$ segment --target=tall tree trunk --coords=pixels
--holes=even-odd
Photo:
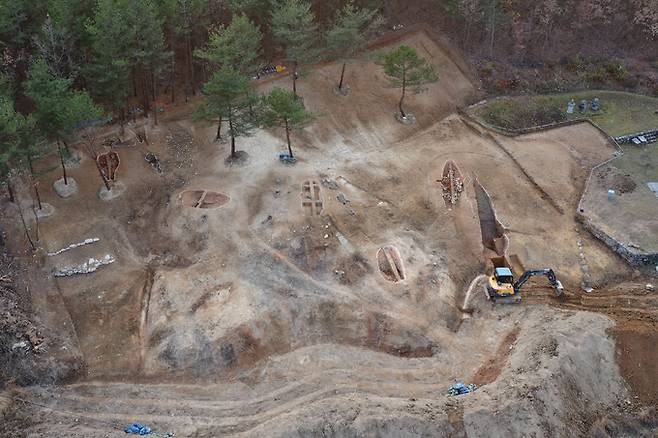
[[[35,221],[35,239],[38,243],[40,240],[40,230],[39,217],[36,210],[34,209],[34,205],[32,210],[34,215]],[[41,209],[40,207],[39,210]]]
[[[152,91],[152,102],[155,102],[156,98],[156,88],[157,86],[154,71],[153,63],[151,63],[150,70],[151,89]]]
[[[234,158],[236,157],[235,142],[235,137],[233,131],[232,115],[229,115],[229,126],[231,138],[231,157]],[[229,110],[230,112],[230,107]]]
[[[297,77],[298,73],[297,71],[298,65],[297,61],[294,61],[293,64],[293,70],[292,74],[293,78],[293,90],[295,99],[299,98],[298,97],[297,92],[296,82],[297,84]]]
[[[120,134],[122,137],[125,133],[125,128],[126,118],[125,109],[123,108],[121,108],[120,129]]]
[[[172,52],[171,73],[171,85],[170,83],[171,91],[171,104],[175,103],[175,51]],[[172,43],[172,49],[173,47],[173,41]]]
[[[154,125],[158,125],[157,113],[158,111],[156,99],[157,92],[156,91],[156,86],[157,88],[154,72],[153,66],[151,66],[151,77],[152,89],[153,105]]]
[[[12,185],[8,180],[7,183],[7,189],[9,196],[9,202],[15,203],[15,197],[14,190]]]
[[[194,73],[193,56],[191,38],[191,30],[187,35],[187,55],[188,61],[189,79],[189,83],[192,95],[195,96],[195,86]]]
[[[38,188],[38,184],[35,180],[33,183],[33,185],[34,189],[38,207],[39,210],[42,210],[42,205]]]
[[[137,93],[137,83],[136,77],[135,68],[133,65],[131,68],[131,77],[133,89],[133,97],[136,98],[137,98],[138,94]]]
[[[400,113],[402,118],[406,118],[406,113],[404,112],[403,105],[406,93],[406,70],[403,74],[402,89],[402,93],[401,98],[399,102],[399,107]]]
[[[148,119],[149,105],[149,88],[147,84],[146,72],[142,72],[141,78],[142,80],[143,105],[144,113],[144,117]]]
[[[492,0],[492,5],[490,31],[490,57],[493,58],[494,46],[495,37],[496,17],[496,13],[497,1],[499,0]]]
[[[284,119],[285,121],[285,128],[289,155],[292,159],[294,157],[293,154],[291,147],[290,135],[290,131],[288,121],[288,119]]]
[[[216,141],[220,141],[221,139],[221,131],[223,120],[223,118],[220,114],[219,119],[218,126],[217,130]]]
[[[343,90],[344,78],[346,66],[346,62],[343,62],[342,67],[340,80],[338,88],[341,92]]]
[[[28,241],[29,242],[31,246],[33,251],[36,250],[36,246],[33,241],[29,233],[29,231],[23,215],[22,210],[19,204],[19,215],[27,237]]]
[[[63,173],[64,185],[68,185],[67,175],[66,170],[62,149],[58,141],[58,150]]]
[[[28,166],[30,173],[31,176],[35,175],[34,174],[33,162],[31,153],[28,152],[27,156]]]
[[[126,98],[126,111],[129,116],[131,114],[130,103],[129,98]],[[136,122],[136,113],[133,107],[132,114],[132,119],[134,125]]]

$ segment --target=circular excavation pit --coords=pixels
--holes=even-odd
[[[230,197],[221,193],[205,190],[189,190],[181,193],[179,197],[182,205],[188,207],[204,209],[213,209],[221,207],[230,201]]]
[[[401,256],[397,248],[393,246],[386,246],[379,249],[377,253],[377,261],[379,269],[382,274],[388,281],[395,282],[399,282],[405,280],[406,276]]]

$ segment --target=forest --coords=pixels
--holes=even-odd
[[[4,58],[0,72],[0,103],[3,113],[0,158],[1,180],[6,183],[14,174],[30,167],[34,158],[56,147],[60,154],[68,152],[68,143],[76,128],[101,120],[123,123],[131,118],[152,116],[157,125],[158,105],[183,101],[212,88],[211,79],[222,68],[226,69],[221,87],[239,87],[240,103],[225,111],[214,108],[220,103],[207,100],[196,113],[201,118],[221,119],[240,111],[244,103],[253,111],[253,96],[248,96],[249,79],[265,66],[281,63],[292,68],[294,93],[298,67],[325,59],[347,59],[363,48],[370,38],[399,23],[423,20],[432,28],[448,32],[456,44],[473,58],[487,91],[497,93],[535,87],[551,87],[549,91],[557,91],[566,84],[576,87],[604,84],[608,79],[621,87],[658,93],[655,56],[658,33],[658,0],[585,0],[545,0],[534,2],[515,0],[421,0],[413,2],[384,1],[222,0],[5,0],[0,3],[0,49]],[[603,43],[612,54],[612,60],[601,61],[587,55],[586,45],[600,51]],[[635,64],[615,59],[614,52],[634,56]],[[560,55],[561,71],[557,72],[549,62]],[[237,121],[231,129],[246,132],[251,128]]]

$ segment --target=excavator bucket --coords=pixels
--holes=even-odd
[[[556,294],[558,297],[562,295],[564,291],[564,288],[562,284],[559,280],[556,280],[555,288]]]

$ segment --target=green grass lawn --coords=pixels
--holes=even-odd
[[[509,129],[521,129],[543,124],[583,117],[588,117],[612,136],[619,136],[652,129],[658,129],[658,99],[646,96],[623,92],[609,91],[584,91],[561,94],[533,96],[508,97],[495,100],[474,109],[474,115],[487,123]],[[567,104],[572,97],[578,104],[583,98],[591,102],[596,96],[600,99],[602,110],[598,113],[593,113],[589,110],[585,115],[579,113],[577,106],[574,114],[566,115]]]

